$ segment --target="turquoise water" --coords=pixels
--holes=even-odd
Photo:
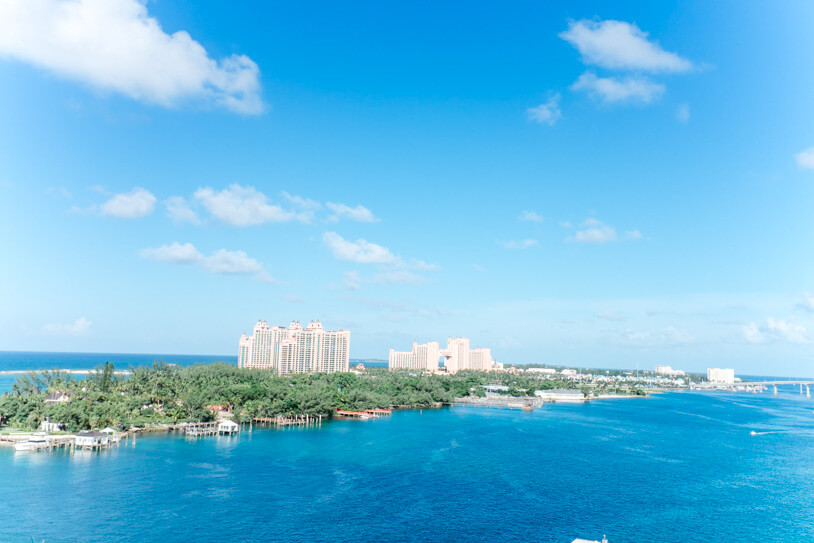
[[[238,541],[491,541],[570,542],[574,537],[598,538],[607,533],[610,542],[704,542],[714,540],[748,542],[814,541],[814,403],[788,390],[779,396],[723,393],[669,393],[645,399],[598,401],[583,405],[548,405],[533,412],[463,408],[396,412],[390,419],[329,422],[320,429],[257,430],[237,436],[192,440],[166,435],[141,436],[117,449],[96,453],[20,453],[0,448],[0,541],[195,541],[199,542]],[[750,430],[773,433],[751,437]]]

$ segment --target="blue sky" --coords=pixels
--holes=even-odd
[[[462,334],[506,363],[544,363],[599,367],[650,367],[659,362],[690,370],[723,365],[744,373],[814,375],[814,267],[814,122],[814,39],[809,31],[814,12],[810,2],[511,3],[356,3],[3,0],[0,11],[0,349],[235,354],[238,337],[259,318],[278,324],[320,318],[328,328],[350,328],[352,357],[386,358],[388,349]]]

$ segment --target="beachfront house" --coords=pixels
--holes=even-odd
[[[105,447],[109,444],[110,436],[108,433],[97,431],[87,431],[79,433],[76,437],[76,447],[88,448]]]
[[[217,429],[219,434],[230,434],[235,433],[239,431],[239,425],[233,421],[228,419],[224,419],[218,423]]]

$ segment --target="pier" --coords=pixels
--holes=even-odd
[[[322,421],[322,416],[306,415],[298,415],[300,416],[283,417],[285,416],[267,417],[256,417],[251,419],[252,424],[264,426],[272,426],[276,428],[295,426],[304,426],[308,427],[315,426],[320,426]]]
[[[504,409],[519,409],[527,411],[532,410],[537,407],[541,407],[545,403],[553,401],[535,397],[520,397],[498,396],[490,397],[463,397],[454,399],[451,403],[452,406],[467,406]]]

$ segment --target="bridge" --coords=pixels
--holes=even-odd
[[[810,387],[814,385],[814,380],[779,380],[775,381],[741,382],[731,385],[735,388],[765,387],[772,386],[774,395],[778,394],[777,385],[799,385],[801,396],[803,393],[803,387],[805,387],[805,393],[806,397],[811,397],[810,391]]]

